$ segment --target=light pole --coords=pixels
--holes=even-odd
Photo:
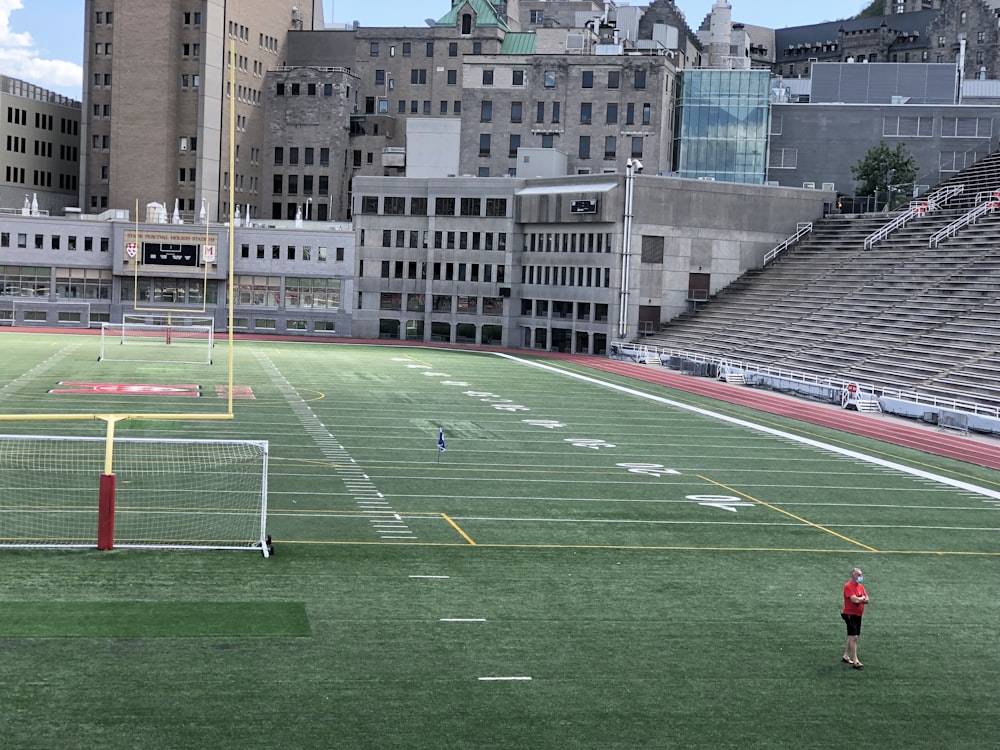
[[[623,339],[627,336],[628,326],[630,275],[634,192],[634,177],[636,173],[641,173],[643,166],[639,159],[629,158],[626,162],[625,185],[625,200],[623,230],[622,257],[622,271],[618,333],[619,337]]]

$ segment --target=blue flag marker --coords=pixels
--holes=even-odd
[[[443,430],[443,428],[439,429],[438,445],[439,451],[443,452],[446,450],[445,441]]]

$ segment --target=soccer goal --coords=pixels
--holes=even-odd
[[[0,435],[0,547],[61,547],[219,549],[249,549],[269,556],[271,549],[266,531],[268,442],[246,441],[114,438],[111,459],[114,473],[106,474],[108,445],[105,438]]]
[[[206,364],[211,364],[214,341],[214,325],[191,325],[173,322],[149,323],[105,323],[101,327],[99,361],[113,361]]]

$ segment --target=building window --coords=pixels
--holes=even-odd
[[[590,124],[592,120],[592,104],[588,102],[580,104],[580,124]]]
[[[646,70],[636,70],[634,73],[634,89],[638,90],[642,90],[646,88]]]
[[[460,211],[462,216],[479,217],[481,213],[481,198],[461,198]]]
[[[492,101],[481,101],[481,122],[491,122],[492,118]]]
[[[582,72],[582,82],[581,84],[582,88],[593,88],[594,76],[594,72],[592,71],[586,70]]]
[[[579,150],[578,159],[590,159],[590,136],[579,136]]]
[[[506,217],[507,213],[507,199],[503,198],[486,198],[486,217]],[[476,249],[474,241],[473,249]]]
[[[479,157],[486,157],[490,156],[491,142],[491,138],[490,134],[480,134],[479,145]]]
[[[544,20],[544,11],[540,9],[536,10],[529,10],[529,20],[530,24],[535,25],[539,25],[543,24]]]
[[[516,101],[511,103],[511,123],[522,123],[522,102]]]
[[[524,70],[514,70],[512,73],[512,86],[523,86],[525,78],[524,77]]]
[[[605,136],[605,151],[604,158],[607,160],[612,160],[616,158],[616,136]]]
[[[482,71],[482,84],[488,86],[492,86],[494,82],[494,70],[490,69],[486,69]]]
[[[607,85],[608,89],[618,89],[620,86],[620,71],[614,70],[608,72],[608,81]]]
[[[631,157],[636,158],[643,158],[643,146],[644,138],[641,136],[633,136],[631,139]]]
[[[511,134],[509,137],[509,143],[508,156],[511,158],[516,158],[518,149],[520,146],[521,135],[517,134]]]
[[[556,72],[552,70],[545,70],[543,76],[543,83],[545,88],[554,88],[556,85]]]
[[[379,42],[374,41],[370,43],[370,56],[375,57],[379,56]]]
[[[616,124],[618,121],[618,105],[613,103],[608,103],[606,109],[606,124]]]

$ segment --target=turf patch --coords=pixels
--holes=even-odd
[[[195,637],[304,637],[312,635],[304,604],[295,602],[9,602],[0,606],[0,637],[41,638],[173,638]]]

